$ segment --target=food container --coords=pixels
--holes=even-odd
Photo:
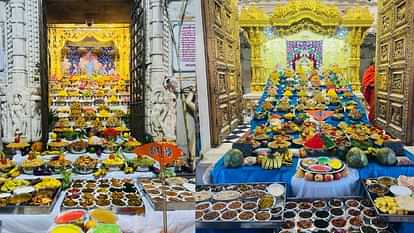
[[[238,218],[241,221],[252,221],[250,220],[254,219],[255,215],[254,212],[250,211],[243,211],[239,213]]]
[[[295,211],[287,210],[289,211],[285,211],[283,214],[284,219],[287,220],[293,220],[295,219],[297,215]]]
[[[371,221],[376,218],[377,215],[375,209],[371,208],[367,208],[362,211],[362,213],[363,219],[366,224],[371,224]]]
[[[294,230],[296,226],[294,221],[290,220],[285,220],[287,221],[283,221],[283,223],[281,225],[281,229],[285,230],[292,231]]]
[[[346,227],[347,221],[344,217],[336,217],[331,219],[330,222],[331,229],[334,229],[338,232],[342,231],[346,231]]]
[[[247,211],[256,211],[258,208],[257,204],[254,202],[245,202],[242,206],[242,210]]]
[[[374,198],[377,197],[381,197],[386,195],[389,191],[388,187],[385,186],[381,184],[371,184],[367,186],[368,193],[369,192]]]
[[[260,222],[265,221],[269,221],[271,218],[271,213],[270,215],[269,211],[260,211],[256,213],[255,216],[255,220]]]
[[[379,219],[380,218],[375,218],[373,219],[372,219],[370,224],[369,225],[376,229],[378,231],[382,230],[386,230],[388,228],[388,224],[384,221]]]
[[[319,219],[316,220],[315,219],[313,223],[316,230],[327,230],[329,226],[329,222],[325,220]]]
[[[227,210],[225,211],[221,214],[220,219],[223,221],[234,221],[236,218],[237,220],[238,212],[234,210]]]
[[[297,223],[297,228],[303,230],[309,230],[313,227],[313,223],[312,220],[308,219],[304,220],[299,220]]]
[[[329,209],[331,210],[329,211],[332,217],[340,217],[344,216],[345,213],[343,209],[339,208],[331,208],[333,209]]]
[[[298,205],[298,209],[301,210],[310,210],[312,208],[312,204],[309,202],[300,202]]]
[[[283,208],[281,207],[274,207],[276,208],[272,208],[270,211],[270,212],[272,216],[272,217],[276,218],[280,216],[283,210]]]
[[[220,212],[216,211],[208,211],[210,212],[206,212],[203,217],[203,221],[217,221],[215,220],[219,219],[220,215]]]
[[[360,216],[361,215],[361,211],[357,208],[348,208],[346,212],[347,214],[347,216],[356,217]]]
[[[328,203],[331,208],[342,208],[343,206],[343,201],[339,199],[333,199],[329,200],[329,203]]]
[[[348,208],[359,208],[360,206],[360,202],[354,199],[350,199],[345,201],[345,206]]]
[[[242,206],[242,202],[240,201],[232,201],[227,204],[227,209],[232,210],[240,210]]]
[[[348,219],[348,223],[350,231],[351,230],[359,230],[362,225],[364,224],[362,218],[360,217],[352,217]]]
[[[227,204],[224,202],[217,202],[215,203],[209,208],[213,211],[222,211],[226,208]]]
[[[361,226],[360,228],[360,232],[363,233],[375,233],[378,231],[372,226]]]
[[[364,199],[360,201],[360,205],[363,209],[368,208],[373,208],[373,205],[369,199]]]
[[[312,213],[311,211],[305,210],[304,211],[300,211],[298,214],[299,219],[302,220],[311,219],[313,214]]]
[[[317,210],[321,210],[326,208],[327,206],[327,205],[326,201],[322,200],[316,200],[312,202],[312,205],[313,209]]]
[[[329,211],[325,210],[319,210],[315,212],[314,213],[314,219],[330,220],[328,219],[330,219],[330,215]]]
[[[286,210],[296,210],[298,205],[297,204],[296,202],[286,202],[285,207]]]

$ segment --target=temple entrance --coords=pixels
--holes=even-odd
[[[47,132],[61,133],[65,132],[80,131],[84,129],[115,128],[121,132],[131,132],[137,138],[142,140],[145,132],[144,90],[145,74],[144,3],[140,0],[83,1],[79,0],[69,1],[48,0],[43,2],[43,34],[42,39],[47,38],[42,44],[44,54],[43,59],[48,66],[44,68],[42,80],[42,113],[45,119],[42,124],[44,134],[42,139],[47,140],[48,136]]]

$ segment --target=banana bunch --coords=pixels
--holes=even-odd
[[[20,170],[18,166],[16,166],[8,172],[6,173],[8,177],[14,178],[19,176],[21,174]]]
[[[282,156],[274,156],[272,157],[266,157],[262,158],[261,163],[261,167],[268,170],[272,169],[276,169],[281,168],[283,160]]]
[[[103,168],[99,168],[94,174],[95,177],[102,177],[106,176],[107,172],[108,173],[107,169]]]
[[[38,183],[34,186],[36,190],[49,189],[55,189],[59,188],[62,184],[61,183],[58,179],[50,177],[44,177],[41,182]]]
[[[281,157],[282,155],[283,160],[282,164],[287,166],[291,166],[293,162],[293,152],[289,151],[286,151],[288,152],[282,154]]]
[[[10,192],[17,188],[17,187],[29,185],[30,183],[29,181],[20,179],[14,179],[12,180],[8,180],[4,183],[0,189],[0,191],[5,192]]]

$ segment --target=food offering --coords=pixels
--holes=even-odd
[[[164,189],[166,194],[167,202],[167,210],[190,210],[194,209],[195,196],[193,195],[195,182],[194,178],[190,179],[182,177],[172,177],[167,179],[164,188],[160,179],[140,179],[139,184],[145,196],[149,201],[152,206],[155,210],[160,211],[163,209],[163,203],[164,199],[162,189]]]
[[[0,172],[4,172],[6,173],[10,171],[11,170],[16,167],[16,162],[14,160],[7,158],[7,156],[2,152],[0,152]]]
[[[329,182],[334,180],[338,180],[342,178],[347,176],[348,174],[347,166],[340,160],[336,158],[322,157],[317,157],[313,158],[309,158],[301,159],[296,173],[296,177],[303,178],[308,181],[325,182]]]
[[[67,191],[62,204],[62,209],[94,209],[99,208],[111,210],[120,214],[143,214],[145,210],[144,204],[142,198],[134,181],[127,179],[116,179],[83,180],[74,180],[71,184],[70,188]]]
[[[52,158],[47,164],[48,167],[52,169],[54,173],[58,174],[61,173],[66,170],[71,168],[72,166],[72,162],[69,160],[65,159],[65,157],[64,155],[60,155]]]
[[[197,192],[195,193],[196,201],[196,217],[197,227],[211,227],[213,226],[217,228],[238,225],[244,228],[274,228],[276,224],[282,223],[283,219],[283,213],[285,202],[286,189],[284,184],[278,183],[258,183],[256,184],[247,184],[215,185],[197,186]]]
[[[21,166],[24,173],[32,175],[33,173],[34,175],[35,170],[39,170],[40,169],[45,165],[45,161],[36,154],[37,153],[31,152],[27,157],[22,163]]]
[[[36,180],[14,179],[6,180],[2,185],[0,189],[0,214],[8,214],[12,213],[27,214],[47,214],[51,212],[59,196],[61,189],[61,182],[55,178],[45,177],[46,178]]]
[[[74,154],[81,154],[86,153],[88,145],[88,142],[83,140],[77,140],[79,141],[72,142],[72,143],[68,145],[69,151]]]
[[[134,138],[132,137],[128,137],[128,140],[123,143],[122,144],[122,148],[125,153],[133,153],[135,149],[141,145],[141,143]]]
[[[117,153],[113,153],[109,155],[107,159],[103,160],[102,163],[109,171],[117,171],[121,170],[124,165],[125,161],[123,160],[122,156]]]
[[[361,231],[364,232],[393,232],[387,223],[378,220],[377,216],[371,202],[367,199],[363,199],[360,197],[348,197],[350,198],[338,199],[289,199],[286,204],[283,214],[284,220],[281,226],[281,232],[327,232],[334,233],[359,232],[367,227],[371,227],[374,231]]]
[[[86,232],[91,233],[120,233],[121,231],[120,227],[117,223],[118,219],[114,212],[106,209],[94,209],[88,212],[82,209],[75,209],[71,210],[67,210],[61,213],[55,218],[54,225],[49,232],[52,233],[82,233]]]
[[[77,158],[74,163],[74,169],[76,173],[83,174],[89,174],[93,173],[97,166],[98,162],[98,160],[89,156],[85,155],[82,155]]]
[[[373,203],[377,214],[382,220],[390,222],[410,222],[414,221],[414,197],[412,197],[412,189],[404,183],[400,181],[401,179],[400,177],[398,180],[392,177],[380,177],[376,178],[372,178],[362,181],[366,192]]]

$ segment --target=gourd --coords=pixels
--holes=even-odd
[[[234,168],[238,167],[242,165],[244,161],[244,157],[242,152],[238,149],[232,149],[225,153],[224,158],[224,166],[228,168]]]
[[[379,163],[385,165],[393,165],[397,163],[397,160],[395,152],[390,148],[386,147],[384,148],[378,149],[376,153],[376,158]]]
[[[368,160],[366,154],[360,149],[356,147],[355,147],[351,149],[350,149],[347,154],[346,156],[346,160],[349,166],[353,168],[360,168],[368,166]]]

